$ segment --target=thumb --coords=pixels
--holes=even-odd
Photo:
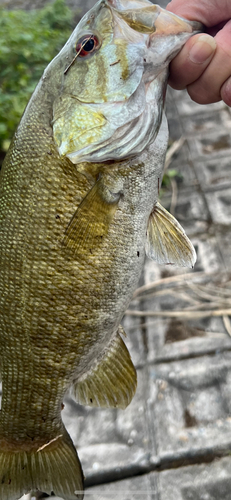
[[[170,71],[169,84],[174,88],[179,90],[183,89],[198,79],[202,74],[212,59],[216,49],[216,42],[214,38],[207,34],[199,34],[192,37],[184,46],[178,55],[175,57],[170,66]]]

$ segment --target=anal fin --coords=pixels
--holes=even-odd
[[[196,253],[194,248],[184,230],[176,219],[165,209],[157,201],[149,218],[148,226],[147,230],[146,251],[147,256],[161,264],[174,264],[178,266],[193,267],[196,261]]]
[[[83,377],[75,382],[72,389],[72,394],[77,402],[81,404],[96,407],[126,408],[131,401],[136,391],[137,381],[136,371],[132,362],[127,348],[120,336],[119,331],[122,332],[122,327],[120,326],[115,337],[111,341],[109,345],[105,350],[101,358],[97,360],[90,371],[86,373]]]

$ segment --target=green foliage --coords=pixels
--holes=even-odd
[[[64,0],[54,0],[56,1],[39,10],[24,11],[20,10],[8,11],[0,7],[0,127],[0,150],[7,151],[10,140],[28,101],[45,68],[50,61],[59,51],[67,40],[70,35],[72,28],[71,24],[72,14],[70,10],[65,4]]]
[[[165,188],[169,188],[171,185],[171,180],[174,179],[179,182],[180,181],[182,180],[182,174],[177,171],[179,170],[173,169],[167,169],[167,170],[164,175],[162,181],[162,187]]]

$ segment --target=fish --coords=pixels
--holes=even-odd
[[[2,403],[0,415],[0,500],[15,500],[32,490],[38,490],[70,500],[83,499],[84,477],[76,449],[62,421],[61,414],[65,394],[69,391],[79,404],[101,407],[126,408],[136,392],[136,372],[124,340],[125,333],[121,321],[138,283],[146,254],[157,262],[193,266],[196,258],[195,251],[181,226],[161,205],[158,200],[168,136],[164,105],[169,63],[189,38],[201,29],[199,23],[187,21],[145,0],[100,0],[81,20],[63,48],[47,67],[27,106],[11,144],[0,174],[0,358],[2,385]]]

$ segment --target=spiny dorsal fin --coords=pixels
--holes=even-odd
[[[193,267],[196,261],[196,255],[194,247],[186,235],[184,230],[176,219],[165,209],[157,202],[149,218],[148,226],[147,230],[146,251],[147,256],[161,264],[174,264],[178,266]]]
[[[65,232],[63,240],[63,245],[73,254],[80,254],[93,253],[94,248],[98,247],[102,240],[107,234],[114,215],[116,211],[121,195],[120,186],[118,182],[113,185],[101,176],[85,197],[79,206],[71,220]]]
[[[96,362],[90,371],[79,380],[75,382],[72,389],[72,393],[77,402],[81,404],[96,407],[126,408],[131,401],[136,391],[137,381],[136,371],[131,360],[130,355],[125,345],[118,332],[122,332],[122,327],[120,327],[116,335],[105,350],[102,358]]]

